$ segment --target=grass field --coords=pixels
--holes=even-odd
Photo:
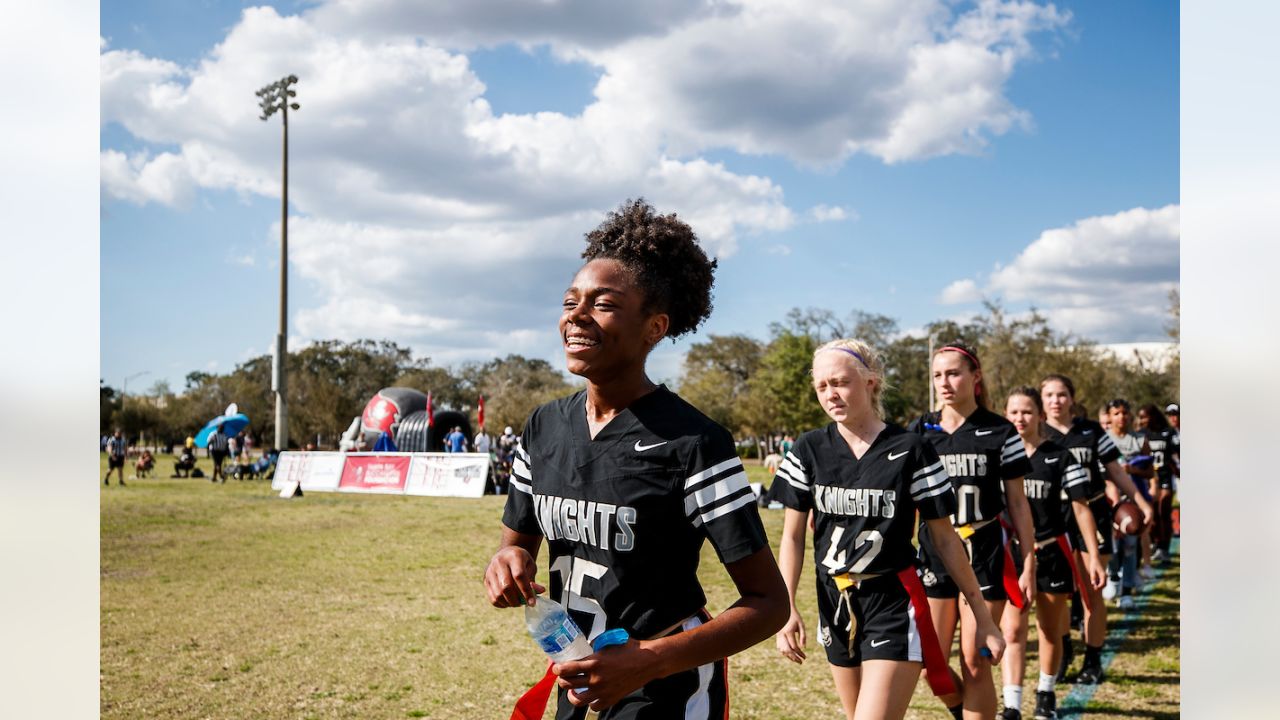
[[[516,697],[541,675],[545,662],[525,633],[519,612],[494,610],[485,601],[480,576],[498,540],[503,498],[487,497],[477,500],[314,493],[289,501],[274,496],[265,480],[212,485],[207,479],[148,479],[117,486],[114,479],[101,495],[101,714],[103,718],[431,718],[507,718]],[[1128,636],[1118,646],[1108,677],[1083,712],[1064,706],[1062,717],[1119,718],[1173,718],[1179,716],[1178,567],[1172,566],[1150,592],[1140,616],[1120,622]],[[774,720],[841,717],[826,663],[811,639],[810,661],[799,667],[778,658],[771,639],[730,660],[734,718]],[[701,573],[713,614],[734,601],[732,583],[707,547]],[[908,718],[949,718],[921,682]],[[764,511],[765,524],[776,546],[783,513]],[[802,592],[801,607],[811,628],[816,611],[812,591]],[[1036,678],[1034,628],[1027,682]],[[167,476],[173,460],[161,455],[158,475]],[[763,480],[763,468],[752,467],[753,479]],[[801,588],[812,588],[811,569]]]

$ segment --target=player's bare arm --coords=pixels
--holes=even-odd
[[[784,523],[780,545],[778,563],[787,590],[789,602],[789,618],[776,635],[776,645],[782,655],[793,662],[802,663],[807,658],[804,649],[807,639],[803,620],[795,605],[798,584],[805,553],[806,528],[808,513],[788,508],[785,512]]]
[[[545,587],[535,582],[536,574],[536,560],[543,538],[539,535],[521,533],[504,526],[499,549],[487,565],[484,581],[490,603],[497,608],[517,607],[523,605],[538,593],[545,592]]]
[[[1006,504],[1021,548],[1035,548],[1035,529],[1030,507],[1025,492],[1024,477],[1020,476],[1005,482]],[[1037,594],[1036,589],[1035,551],[1025,551],[1023,555],[1023,567],[1018,583],[1025,600],[1023,612],[1029,612]]]
[[[991,616],[981,592],[979,584],[959,537],[956,533],[949,518],[926,519],[929,535],[947,571],[970,606],[977,621],[977,634],[979,644],[991,652],[993,663],[998,663],[1003,656],[1005,645],[1002,631]]]
[[[1101,558],[1097,537],[1097,525],[1092,511],[1087,501],[1083,500],[1074,500],[1071,504],[1071,508],[1081,535],[1083,539],[1086,562],[1090,583],[1093,588],[1100,589],[1106,584],[1107,573]]]
[[[767,638],[782,626],[788,615],[787,589],[770,548],[766,546],[746,558],[724,565],[740,594],[739,600],[707,623],[691,630],[650,641],[632,639],[625,644],[608,648],[578,661],[557,664],[552,671],[559,675],[558,685],[566,689],[587,686],[585,693],[570,692],[569,701],[577,706],[608,707],[652,680],[719,660],[742,651]]]

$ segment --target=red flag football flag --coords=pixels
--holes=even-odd
[[[484,417],[484,400],[482,395],[479,396],[478,411],[478,423],[481,430],[483,430],[485,424]]]
[[[426,408],[428,427],[433,427],[434,423],[434,415],[432,405],[432,397],[429,391],[427,399],[427,410]]]

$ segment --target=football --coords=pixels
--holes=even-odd
[[[1115,506],[1114,511],[1113,526],[1116,531],[1131,536],[1140,534],[1143,524],[1143,516],[1137,505],[1130,501],[1124,501]]]

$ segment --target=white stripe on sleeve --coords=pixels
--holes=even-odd
[[[1007,464],[1020,458],[1026,457],[1025,447],[1020,436],[1014,433],[1005,443],[1001,460],[1001,464]]]
[[[1088,475],[1084,468],[1078,464],[1073,464],[1067,468],[1063,481],[1063,487],[1068,488],[1087,483],[1088,479]]]
[[[685,489],[688,490],[701,481],[732,468],[743,466],[739,457],[733,457],[687,478],[684,484]]]

